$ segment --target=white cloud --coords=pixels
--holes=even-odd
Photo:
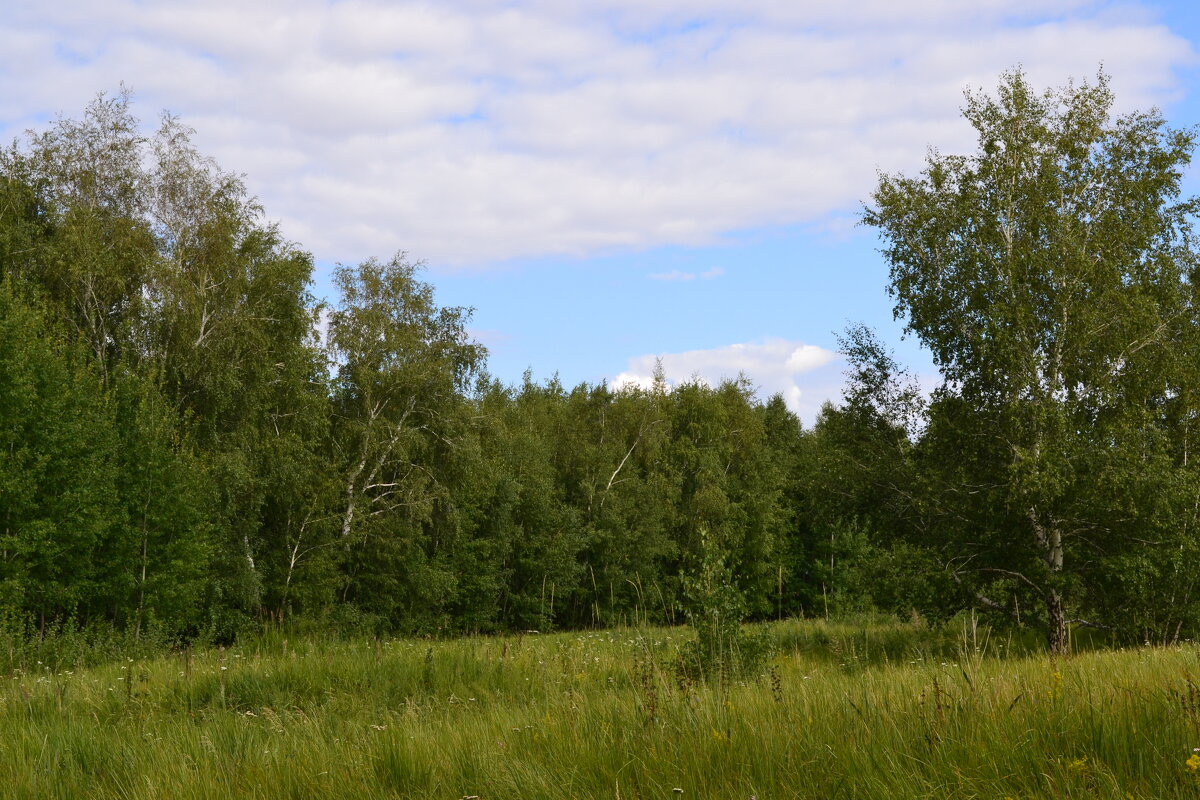
[[[726,232],[755,226],[823,222],[856,206],[874,184],[876,169],[913,169],[930,143],[950,152],[970,145],[970,133],[957,116],[964,85],[991,87],[1000,71],[1020,62],[1038,84],[1059,84],[1069,76],[1090,76],[1103,61],[1126,108],[1166,102],[1177,89],[1173,71],[1195,60],[1189,44],[1147,16],[1096,1],[924,0],[832,4],[749,0],[527,0],[513,3],[272,0],[250,4],[225,0],[201,4],[128,0],[48,3],[15,0],[0,21],[0,135],[11,136],[57,112],[75,114],[95,92],[125,81],[137,91],[144,117],[168,107],[198,130],[198,144],[229,169],[248,173],[248,184],[288,234],[324,260],[354,260],[403,248],[436,264],[474,263],[551,253],[585,254],[614,248],[711,242]]]
[[[769,338],[759,342],[733,344],[713,349],[646,355],[631,358],[626,369],[610,382],[611,387],[636,386],[648,388],[653,385],[656,366],[660,364],[665,379],[672,385],[696,379],[711,385],[744,375],[756,386],[762,399],[780,393],[789,407],[808,423],[812,423],[823,401],[838,399],[842,383],[840,371],[828,369],[837,358],[837,353],[815,345],[778,338]]]
[[[695,280],[696,274],[682,271],[676,269],[669,272],[659,273],[653,273],[648,276],[652,280],[668,282],[685,282]]]

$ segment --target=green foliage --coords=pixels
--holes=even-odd
[[[333,383],[333,446],[340,498],[338,544],[345,554],[345,581],[342,597],[385,619],[408,618],[408,627],[445,628],[445,602],[455,594],[455,578],[450,550],[455,544],[452,492],[453,458],[464,433],[460,420],[466,411],[463,394],[486,352],[466,335],[467,309],[437,307],[431,286],[416,278],[417,267],[400,254],[387,263],[370,260],[356,267],[339,267],[334,278],[343,298],[328,323],[331,354],[338,366]]]
[[[380,634],[401,631],[426,635],[692,622],[698,634],[689,656],[703,671],[749,674],[762,655],[740,631],[741,621],[879,611],[940,621],[969,606],[1045,628],[1060,648],[1073,621],[1128,639],[1164,641],[1195,635],[1200,602],[1195,500],[1200,493],[1194,439],[1200,399],[1200,321],[1190,204],[1177,197],[1194,139],[1152,113],[1113,118],[1106,79],[1037,95],[1018,72],[1004,77],[996,95],[969,94],[965,114],[980,136],[972,156],[933,156],[918,177],[883,176],[864,219],[882,232],[898,313],[935,356],[944,381],[930,399],[868,328],[851,326],[840,343],[850,365],[843,404],[824,408],[813,430],[804,430],[780,397],[759,400],[746,379],[630,387],[495,382],[485,374],[485,350],[468,335],[469,309],[442,306],[405,254],[336,269],[337,298],[327,307],[310,295],[313,260],[269,223],[241,180],[196,151],[190,130],[169,114],[146,136],[126,93],[95,99],[78,120],[60,119],[0,154],[0,610],[43,628],[106,625],[138,637],[186,636],[230,643],[272,619]]]
[[[119,445],[111,409],[100,382],[82,354],[54,334],[37,307],[18,297],[10,280],[0,283],[0,551],[0,608],[36,614],[41,621],[54,620],[82,608],[112,608],[125,589],[125,576],[108,568],[102,555],[119,545],[124,520],[116,489]]]
[[[124,92],[92,101],[78,120],[63,118],[0,154],[0,250],[6,283],[4,369],[9,447],[4,465],[8,552],[0,604],[56,620],[102,620],[141,634],[153,628],[229,641],[268,618],[340,619],[361,630],[423,632],[552,628],[675,619],[683,599],[680,575],[698,561],[701,528],[719,536],[751,616],[783,615],[784,554],[807,523],[790,507],[800,494],[799,424],[778,399],[761,406],[745,381],[615,391],[605,386],[497,385],[483,374],[485,351],[467,335],[469,309],[441,307],[404,254],[337,269],[338,300],[328,309],[309,294],[312,258],[280,237],[241,181],[196,151],[189,128],[169,114],[146,136]],[[805,594],[806,576],[788,568],[789,596]]]
[[[135,636],[154,625],[176,632],[197,630],[201,623],[199,610],[205,590],[212,547],[213,486],[190,442],[180,434],[176,416],[154,384],[126,371],[117,377],[115,391],[116,425],[121,437],[117,490],[123,501],[127,529],[121,553],[107,553],[106,562],[122,564],[131,581],[122,621],[130,622]]]
[[[968,93],[964,114],[978,133],[978,150],[969,156],[931,155],[920,177],[883,176],[863,219],[881,231],[897,314],[931,351],[944,379],[935,393],[917,457],[928,488],[921,515],[924,539],[939,549],[947,571],[985,606],[1039,620],[1055,648],[1065,649],[1069,614],[1090,610],[1080,600],[1094,595],[1099,563],[1134,565],[1144,547],[1179,547],[1194,537],[1178,526],[1166,537],[1163,513],[1196,494],[1196,475],[1183,455],[1195,411],[1189,386],[1197,357],[1191,226],[1195,204],[1179,201],[1181,175],[1194,149],[1194,132],[1169,128],[1157,111],[1114,118],[1107,77],[1038,94],[1019,71],[1004,76],[995,95]],[[1119,615],[1092,622],[1124,625]]]
[[[742,624],[747,615],[747,604],[744,596],[737,586],[733,572],[726,564],[726,552],[707,530],[702,528],[699,533],[700,545],[699,561],[692,572],[683,578],[685,613],[696,637],[684,645],[679,656],[679,669],[681,674],[695,678],[715,677],[723,681],[754,676],[760,672],[766,659],[771,655],[771,643],[768,637],[744,631]]]
[[[175,417],[154,386],[124,372],[116,378],[113,390],[107,392],[86,353],[48,326],[37,304],[14,292],[9,282],[0,286],[0,427],[4,445],[0,463],[0,500],[4,522],[3,609],[34,615],[40,623],[98,617],[129,624],[135,635],[155,619],[175,630],[195,627],[195,609],[207,575],[207,517],[212,508],[208,485],[186,443],[180,440]]]

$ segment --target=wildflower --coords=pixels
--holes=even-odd
[[[1189,757],[1185,763],[1187,769],[1191,772],[1196,772],[1200,767],[1200,753],[1193,752],[1193,754]]]

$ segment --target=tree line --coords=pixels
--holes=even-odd
[[[169,114],[145,137],[124,93],[96,98],[78,120],[63,119],[0,152],[0,615],[34,627],[100,624],[170,635],[229,638],[265,620],[291,619],[401,633],[521,630],[687,620],[698,573],[724,575],[729,612],[755,619],[866,608],[942,620],[967,607],[1040,630],[1061,650],[1071,624],[1088,624],[1127,638],[1194,636],[1199,484],[1190,445],[1196,415],[1197,309],[1191,202],[1177,201],[1194,135],[1170,129],[1156,112],[1113,118],[1106,79],[1039,94],[1012,72],[994,95],[969,94],[965,113],[980,134],[974,156],[933,156],[919,177],[883,176],[863,216],[882,236],[898,315],[933,353],[943,381],[930,395],[902,369],[869,329],[852,325],[842,339],[851,366],[844,397],[806,430],[778,396],[761,401],[746,379],[637,387],[498,381],[486,372],[486,351],[468,335],[469,309],[440,306],[416,264],[403,255],[336,268],[334,301],[313,297],[311,256],[283,238],[238,178],[197,152],[188,128]]]

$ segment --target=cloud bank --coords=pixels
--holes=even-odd
[[[1103,60],[1122,102],[1138,107],[1171,100],[1175,70],[1194,59],[1189,44],[1146,16],[1083,0],[1018,0],[804,3],[769,0],[565,0],[413,2],[284,0],[192,3],[127,0],[43,2],[15,0],[0,20],[0,133],[9,138],[60,113],[76,115],[95,91],[129,83],[146,118],[167,107],[198,130],[198,144],[227,168],[247,173],[250,186],[287,235],[313,250],[318,259],[350,261],[403,248],[437,265],[490,263],[512,258],[713,242],[726,232],[773,225],[816,222],[856,207],[874,183],[876,170],[912,170],[933,141],[947,150],[968,146],[971,137],[957,117],[964,85],[991,87],[1002,70],[1020,62],[1037,83],[1057,85],[1069,76],[1091,76]]]
[[[837,396],[841,381],[841,374],[831,375],[826,367],[837,358],[837,353],[815,345],[769,337],[761,342],[734,344],[713,349],[639,356],[629,360],[627,369],[609,383],[615,390],[628,385],[648,388],[653,385],[656,366],[661,364],[663,375],[671,386],[694,379],[711,385],[743,375],[755,385],[762,400],[780,393],[789,408],[808,423],[813,422],[823,401]]]

